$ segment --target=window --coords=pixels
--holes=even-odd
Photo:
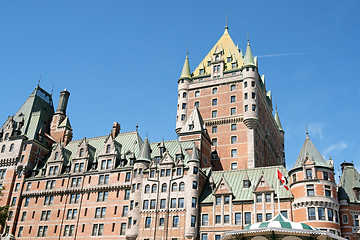
[[[224,196],[224,204],[229,204],[230,202],[230,196]]]
[[[255,87],[255,81],[252,81],[251,84],[252,87]]]
[[[150,228],[151,224],[151,217],[146,217],[145,220],[145,228]]]
[[[271,202],[271,194],[265,194],[265,198],[266,202]]]
[[[128,212],[128,206],[123,206],[122,216],[124,217],[127,216]]]
[[[165,220],[164,218],[160,218],[159,221],[159,226],[164,226]]]
[[[195,167],[194,165],[193,170],[193,174],[197,174],[198,172],[198,167]]]
[[[249,188],[250,186],[250,181],[248,180],[243,180],[243,187],[245,188]]]
[[[204,214],[203,213],[201,222],[202,226],[207,226],[208,224],[208,214]]]
[[[193,196],[192,201],[192,207],[195,208],[196,208],[197,202],[197,198],[194,198]]]
[[[125,235],[126,231],[126,223],[121,223],[120,231],[120,235]]]
[[[39,226],[38,230],[37,237],[46,237],[48,228],[48,226]]]
[[[227,223],[231,222],[230,221],[230,219],[229,215],[224,215],[224,224]]]
[[[348,215],[342,215],[342,222],[345,224],[349,223],[348,222]]]
[[[212,90],[212,94],[214,94],[218,93],[218,89],[217,88],[213,88]]]
[[[107,159],[109,160],[102,160],[101,163],[101,170],[103,170],[110,169],[111,165],[111,159]]]
[[[165,175],[165,169],[161,169],[160,173],[160,177],[164,177]]]
[[[160,202],[160,209],[165,209],[166,207],[166,199],[161,199]]]
[[[310,185],[306,185],[307,191],[307,196],[314,196],[314,185],[312,184]]]
[[[325,189],[325,196],[330,197],[331,197],[331,190],[329,189]],[[329,186],[325,186],[325,188],[327,187],[331,187]]]
[[[247,85],[247,81],[245,81],[244,84],[244,88],[246,88],[248,84]]]
[[[213,110],[215,111],[212,111],[212,116],[213,118],[217,117],[217,110]]]
[[[252,111],[255,111],[256,109],[256,105],[253,104],[252,107]]]
[[[262,222],[263,221],[262,214],[263,213],[258,213],[257,216],[257,222]]]
[[[231,96],[230,99],[231,104],[232,103],[236,102],[236,96]]]
[[[306,169],[306,178],[308,179],[312,179],[312,169]]]
[[[79,157],[83,157],[84,151],[84,149],[82,147],[79,152]]]
[[[51,205],[53,202],[54,196],[45,196],[44,203],[44,205]]]
[[[233,131],[237,130],[237,125],[235,124],[231,124],[231,131]]]
[[[155,176],[155,172],[156,171],[152,170],[150,172],[150,178],[154,178]]]
[[[19,227],[19,231],[18,232],[17,237],[21,237],[23,232],[23,227],[21,227],[23,226]]]
[[[185,189],[185,183],[183,182],[182,181],[179,185],[179,191],[184,191]]]
[[[325,208],[319,207],[318,210],[318,214],[319,220],[325,220]]]
[[[241,213],[235,213],[235,225],[241,225]]]
[[[195,91],[195,97],[199,97],[200,95],[200,91]]]
[[[162,185],[161,192],[166,192],[167,190],[167,184],[165,183]]]
[[[329,178],[328,177],[328,173],[327,172],[323,172],[323,178],[324,180],[328,180]]]
[[[79,187],[81,183],[81,178],[72,178],[71,181],[71,187]],[[55,184],[55,181],[54,182]]]
[[[171,198],[171,201],[170,208],[176,208],[176,198]]]
[[[149,208],[149,200],[144,200],[143,203],[143,209],[146,210]]]
[[[26,217],[26,212],[22,212],[21,221],[20,219],[21,222],[25,221]]]
[[[14,192],[17,192],[18,191],[20,187],[20,183],[16,183],[14,190]]]
[[[108,191],[103,191],[105,192],[98,192],[97,201],[98,202],[103,202],[107,201],[108,197]]]
[[[245,108],[245,112],[248,111],[248,105],[245,105],[244,110]]]
[[[212,99],[212,106],[217,106],[217,99]]]
[[[333,209],[327,209],[328,217],[328,221],[334,221],[334,214]]]
[[[186,109],[186,103],[182,103],[182,109]]]
[[[218,145],[218,141],[217,138],[213,138],[212,140],[212,144],[213,146],[217,146]]]
[[[235,91],[236,89],[236,85],[231,85],[230,87],[230,91]]]
[[[197,101],[198,102],[194,102],[194,106],[198,108],[199,108],[199,102]]]
[[[14,144],[11,144],[9,150],[9,152],[12,152],[14,147]]]
[[[125,182],[129,182],[131,178],[131,173],[129,172],[127,172],[125,176]]]
[[[201,233],[201,240],[208,240],[208,236],[207,233],[203,233],[202,235]]]
[[[24,207],[27,207],[29,205],[30,199],[29,198],[25,198]]]
[[[64,232],[63,236],[73,236],[74,232],[75,225],[65,225]]]
[[[17,200],[17,197],[13,197],[11,203],[11,205],[15,205]]]
[[[104,224],[93,224],[92,235],[93,236],[102,236],[103,234],[104,228]]]
[[[179,198],[178,201],[178,208],[184,208],[184,198]]]
[[[221,223],[221,215],[216,215],[215,218],[215,224],[217,224]]]
[[[3,153],[5,151],[6,145],[3,145],[1,149],[1,153]]]
[[[217,126],[213,126],[212,129],[212,133],[217,133]]]
[[[230,64],[232,65],[232,69],[235,69],[237,66],[237,64],[235,63]]]
[[[49,211],[42,211],[40,221],[46,221],[50,219],[51,211],[52,210],[47,210]]]
[[[191,219],[191,227],[196,227],[196,216],[193,216],[192,214]]]
[[[286,218],[288,218],[288,214],[286,210],[282,210],[284,211],[281,211],[281,214]]]
[[[231,170],[236,170],[237,168],[237,163],[235,162],[233,163],[231,163]]]
[[[193,181],[192,187],[193,189],[197,189],[197,181]]]
[[[256,93],[252,92],[252,99],[255,99],[255,94]]]
[[[316,220],[315,208],[313,207],[309,207],[308,210],[308,220]]]
[[[173,222],[172,226],[174,227],[178,227],[179,225],[179,216],[173,216]]]
[[[231,115],[235,115],[236,113],[236,107],[234,107],[230,109],[230,113]]]
[[[231,136],[231,144],[233,144],[237,142],[237,136]]]
[[[128,188],[126,191],[125,189],[124,200],[129,200],[130,195],[130,191]]]
[[[150,193],[150,186],[148,183],[145,187],[144,193]]]
[[[152,199],[150,202],[150,209],[155,209],[156,205],[156,200]]]
[[[221,197],[216,197],[215,199],[216,205],[221,205]]]
[[[296,174],[293,174],[292,178],[293,176],[293,182],[296,182],[297,181]]]
[[[231,149],[231,157],[237,157],[237,149]]]
[[[187,97],[187,93],[185,92],[183,92],[183,96],[181,97],[186,98]]]
[[[250,224],[251,222],[251,212],[245,212],[245,224]]]
[[[256,201],[257,203],[261,203],[262,201],[262,194],[257,194],[256,197]]]

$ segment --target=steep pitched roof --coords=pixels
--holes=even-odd
[[[253,57],[250,46],[249,40],[247,41],[247,45],[246,52],[244,58],[244,65],[247,66],[255,66],[254,58]]]
[[[295,163],[292,169],[292,170],[298,168],[302,167],[303,163],[307,156],[308,156],[310,160],[314,162],[314,165],[320,167],[324,167],[331,168],[324,159],[320,153],[314,145],[310,139],[308,134],[306,134],[306,138],[301,150]]]
[[[342,166],[342,174],[340,179],[339,188],[339,200],[346,199],[350,201],[351,202],[355,202],[359,203],[360,202],[357,198],[353,189],[355,188],[359,188],[360,190],[360,176],[359,172],[355,169],[354,164],[350,163],[343,163]]]
[[[188,118],[185,124],[182,128],[180,132],[182,133],[189,132],[203,131],[205,129],[204,122],[198,108],[195,106],[193,111]]]
[[[66,118],[60,123],[59,127],[66,127],[70,129],[71,131],[72,129],[69,118],[68,117],[67,115]]]
[[[191,78],[190,66],[189,63],[188,52],[187,52],[185,61],[183,67],[182,72],[180,78],[180,79]]]
[[[279,130],[282,131],[284,131],[281,124],[277,108],[276,107],[275,116],[275,121],[277,125]]]
[[[208,66],[207,62],[212,59],[213,55],[216,51],[220,51],[220,48],[223,52],[222,56],[227,57],[230,53],[232,57],[237,63],[237,68],[241,68],[244,64],[243,59],[238,48],[234,43],[229,34],[228,29],[226,26],[224,33],[218,41],[205,57],[200,63],[193,73],[193,77],[195,77],[199,76],[199,69],[204,69],[204,74],[210,74],[211,71],[210,66]],[[226,69],[231,69],[231,64],[226,61],[225,62]]]
[[[244,188],[243,181],[247,179],[250,181],[252,186],[256,185],[259,181],[262,176],[264,176],[270,186],[276,186],[277,176],[276,170],[278,169],[282,172],[285,177],[288,177],[288,172],[284,166],[280,165],[281,166],[261,167],[252,169],[223,171],[212,171],[211,176],[216,187],[220,182],[223,176],[224,178],[231,188],[233,193],[234,198],[233,201],[249,201],[253,200],[253,187]],[[201,192],[200,201],[202,203],[208,203],[213,201],[212,192],[211,187],[209,181],[205,186],[202,193]],[[286,190],[284,187],[279,187],[279,194],[277,193],[277,189],[274,188],[275,193],[277,194],[282,198],[292,198],[291,192]]]

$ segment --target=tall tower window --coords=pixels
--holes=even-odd
[[[195,91],[195,97],[199,97],[200,95],[200,91]]]
[[[212,106],[216,106],[217,104],[217,99],[212,99]]]
[[[255,87],[255,81],[252,81],[251,84],[252,87]]]
[[[234,107],[230,109],[230,113],[231,115],[235,115],[236,113],[236,108]]]
[[[307,196],[314,196],[314,185],[312,184],[310,185],[306,185],[307,191]]]
[[[183,98],[186,98],[187,97],[187,93],[185,91],[183,94]]]
[[[231,124],[231,131],[233,131],[237,130],[237,125],[235,124]]]
[[[318,214],[319,220],[325,220],[325,208],[319,207],[318,210]]]
[[[231,157],[237,157],[237,149],[231,149]]]
[[[231,144],[233,144],[237,142],[237,136],[231,136]]]
[[[79,153],[79,157],[82,157],[84,153],[84,149],[82,148],[81,148]]]
[[[212,140],[212,144],[213,146],[217,146],[218,142],[217,138],[213,138]]]
[[[316,220],[315,207],[309,207],[308,210],[308,220]]]
[[[306,178],[308,179],[312,179],[312,169],[306,169]]]
[[[256,109],[256,105],[253,104],[252,107],[252,111],[255,111]]]
[[[328,180],[328,173],[327,172],[323,172],[323,178],[324,180]]]
[[[218,89],[217,88],[213,88],[212,90],[212,94],[217,94],[218,93]]]
[[[236,96],[231,96],[230,99],[231,104],[232,103],[236,102]]]
[[[184,121],[185,119],[185,114],[182,114],[181,116],[181,120]]]
[[[186,109],[186,103],[182,103],[182,109]]]
[[[199,108],[199,102],[198,101],[194,103],[194,106],[198,108]]]
[[[230,91],[235,91],[236,89],[236,85],[231,85],[230,87]]]
[[[247,85],[247,81],[245,81],[244,84],[244,88],[246,88],[248,84]]]
[[[217,117],[217,110],[213,110],[215,111],[212,111],[212,116],[213,118]]]
[[[244,97],[245,100],[248,99],[248,93],[246,93],[245,92]]]
[[[248,105],[245,105],[245,112],[248,111]]]
[[[252,92],[252,99],[255,99],[255,94],[256,93]]]

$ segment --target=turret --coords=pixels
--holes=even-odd
[[[310,139],[307,132],[305,141],[293,168],[288,172],[291,179],[291,191],[294,197],[293,208],[294,213],[293,214],[295,222],[303,222],[312,226],[333,231],[340,233],[339,216],[339,203],[337,197],[337,186],[334,177],[334,167],[325,161]]]
[[[191,81],[191,75],[189,62],[188,53],[188,51],[186,57],[184,64],[181,75],[178,81],[178,94],[177,111],[176,130],[174,130],[178,133],[179,132],[186,121],[187,117],[188,101],[188,92],[189,84]]]
[[[149,142],[147,136],[141,148],[140,153],[138,157],[135,161],[133,169],[133,176],[131,185],[130,206],[128,217],[128,228],[126,234],[127,239],[135,239],[138,237],[140,220],[140,209],[142,209],[142,196],[143,190],[142,192],[143,173],[144,170],[147,169],[151,161],[150,148]]]
[[[246,51],[244,58],[244,67],[242,71],[243,75],[243,79],[244,105],[244,124],[250,129],[256,128],[258,122],[258,118],[257,89],[257,84],[259,84],[259,77],[254,59],[251,50],[249,41],[248,39]]]
[[[192,154],[188,162],[188,169],[189,167],[188,173],[186,176],[186,180],[187,192],[185,200],[186,204],[186,210],[185,233],[185,237],[188,239],[194,239],[197,237],[197,233],[198,225],[197,227],[198,219],[198,214],[199,190],[199,174],[200,162],[200,158],[198,154],[198,149],[194,143],[192,150]]]

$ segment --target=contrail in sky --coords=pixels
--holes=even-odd
[[[275,54],[261,55],[257,56],[260,58],[261,56],[261,58],[268,57],[274,57],[289,56],[303,55],[316,54],[318,53],[312,52],[304,52],[302,53],[285,53]]]

